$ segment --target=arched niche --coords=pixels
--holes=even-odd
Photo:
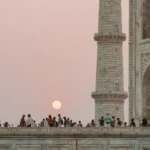
[[[149,119],[150,119],[150,65],[149,65],[146,70],[143,77],[143,83],[142,88],[143,86],[143,93],[142,91],[143,95],[142,103],[143,109],[143,117],[145,117]]]
[[[150,0],[143,0],[143,10],[142,8],[143,14],[142,12],[143,20],[143,31],[142,29],[143,33],[142,32],[143,37],[141,38],[145,39],[150,38]]]

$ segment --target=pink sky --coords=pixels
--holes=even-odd
[[[0,111],[1,109],[0,118],[1,122],[9,120],[10,123],[18,123],[22,114],[26,114],[31,113],[33,117],[38,122],[49,114],[55,115],[62,112],[63,116],[68,116],[76,121],[81,120],[85,123],[94,118],[94,101],[91,97],[91,92],[95,90],[96,55],[97,45],[93,38],[94,33],[98,31],[98,14],[99,0],[36,0],[0,0],[0,16],[1,20],[0,27],[0,72],[1,76],[0,81]],[[128,91],[128,40],[124,44],[124,61],[125,83],[125,90]],[[123,24],[123,32],[128,33],[128,0],[122,0]],[[54,111],[51,104],[55,100],[60,100],[63,105],[62,109],[58,111]],[[127,109],[127,104],[125,108]]]

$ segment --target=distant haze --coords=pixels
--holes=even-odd
[[[94,33],[98,31],[98,16],[99,0],[20,0],[0,0],[0,70],[0,120],[2,121],[9,121],[10,124],[17,124],[23,114],[31,113],[33,118],[38,122],[49,114],[55,115],[60,113],[64,116],[69,117],[76,121],[82,120],[84,124],[94,118],[94,101],[91,97],[91,92],[95,90],[96,66],[96,55],[97,45],[93,38]],[[128,38],[124,45],[124,64],[125,90],[128,91]],[[128,0],[122,0],[123,18],[123,31],[128,35]],[[59,111],[53,110],[52,103],[55,100],[60,100],[62,103],[62,107]],[[127,101],[126,103],[126,114],[127,112]]]

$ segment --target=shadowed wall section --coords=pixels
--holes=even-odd
[[[150,0],[144,0],[143,5],[143,39],[150,38]]]

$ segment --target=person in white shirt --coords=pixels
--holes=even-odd
[[[58,127],[61,127],[63,125],[61,116],[62,115],[58,114]]]
[[[44,119],[44,127],[48,127],[48,119],[47,117],[45,121]]]
[[[34,119],[33,127],[36,128],[37,126],[36,121]]]
[[[34,122],[33,119],[32,119],[30,114],[28,114],[28,119],[26,121],[26,126],[29,127],[33,127]]]

